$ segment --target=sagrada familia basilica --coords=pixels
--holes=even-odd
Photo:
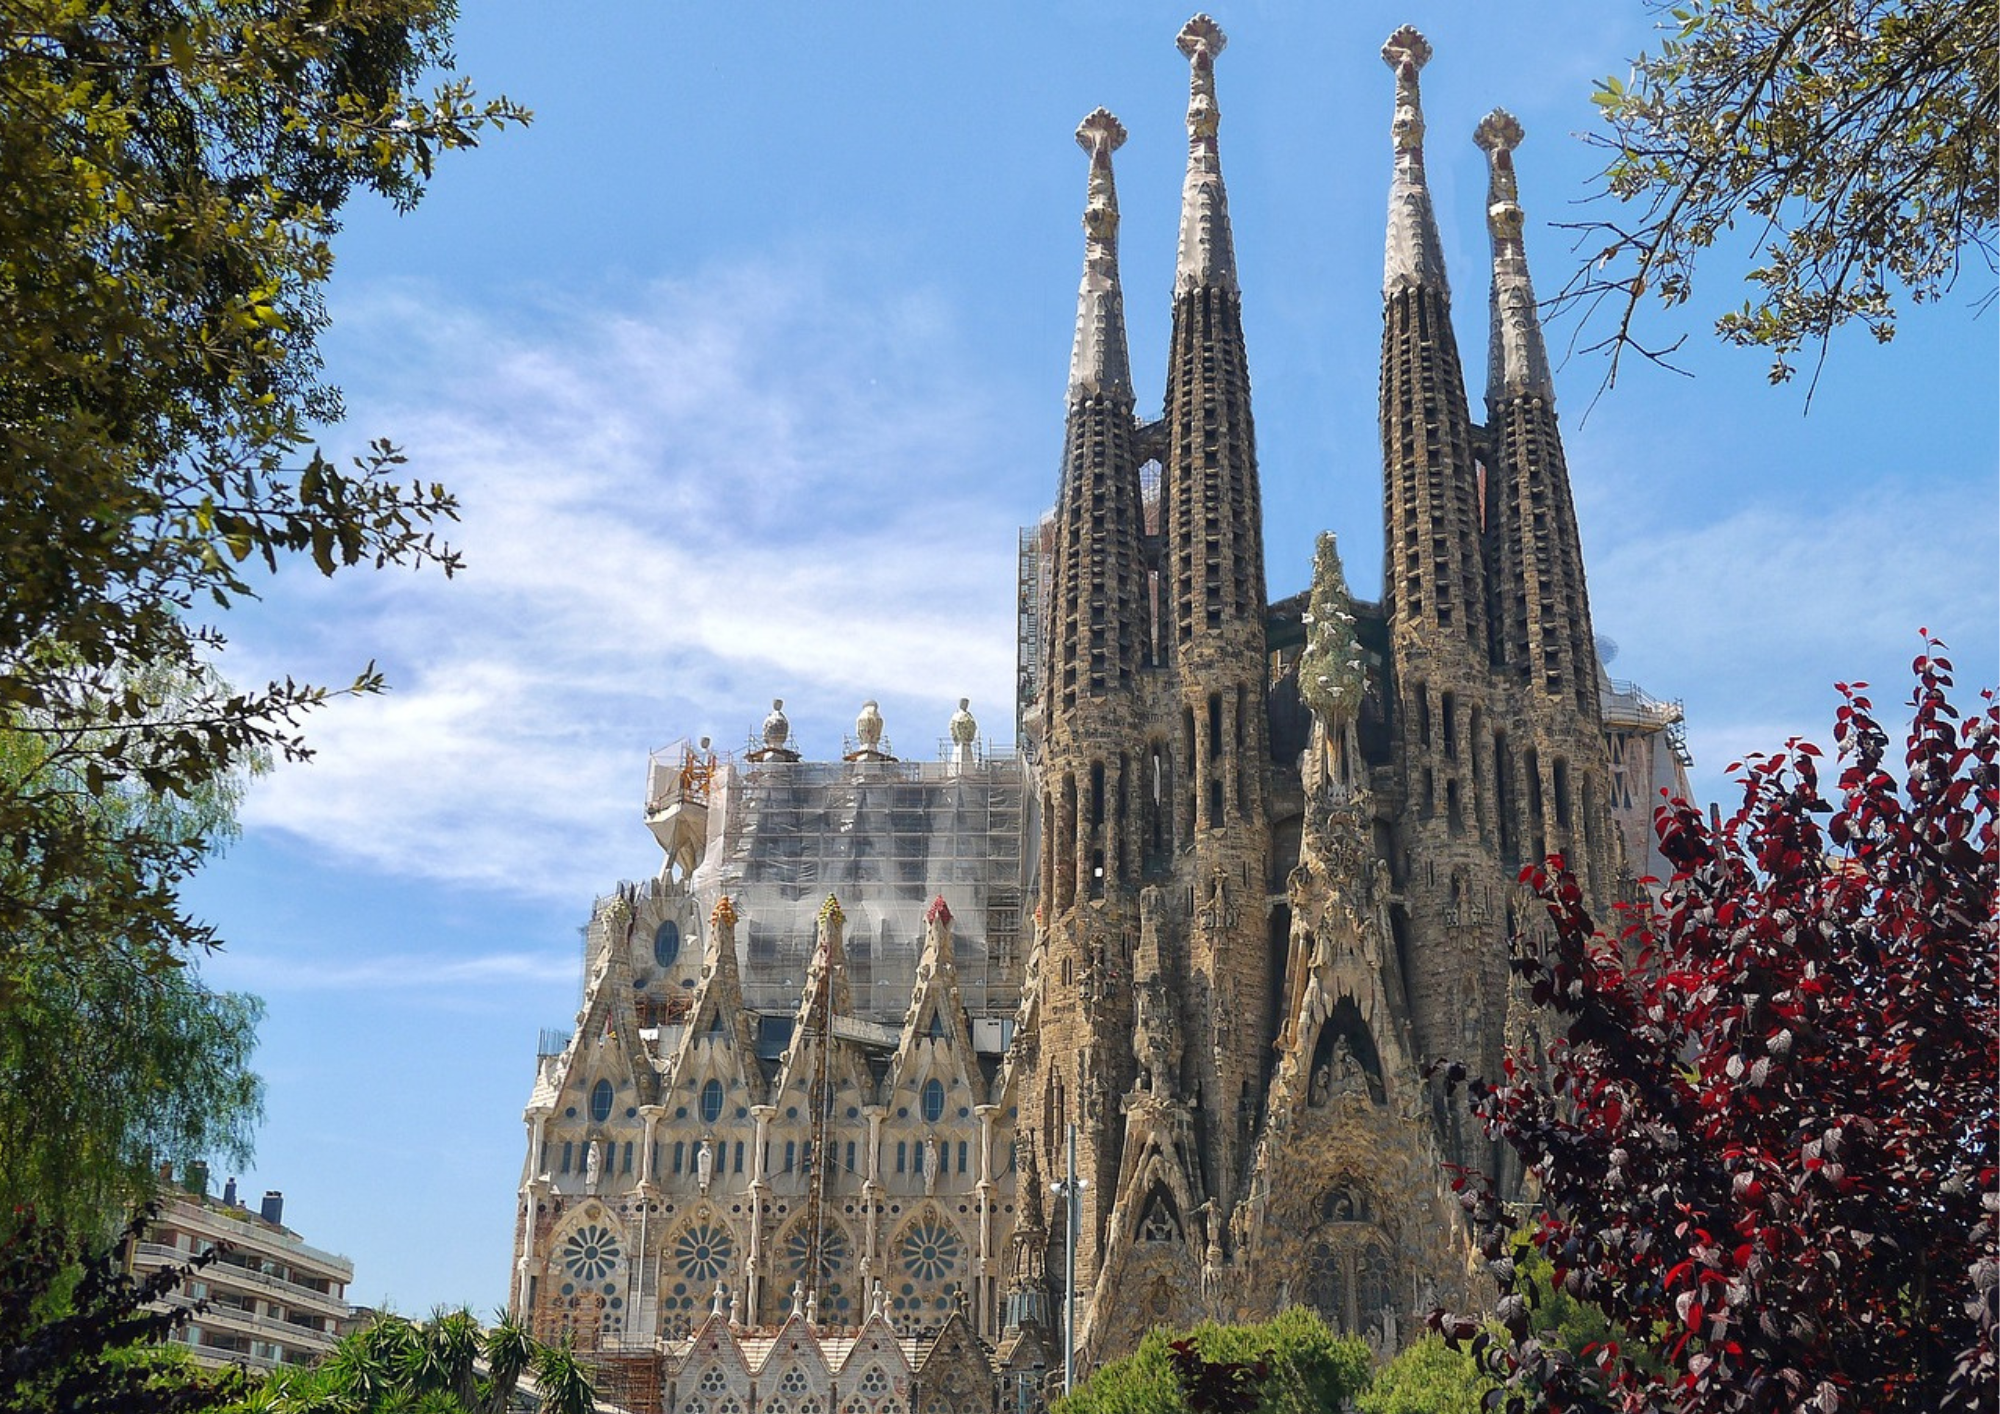
[[[1268,601],[1247,352],[1218,140],[1220,28],[1198,15],[1177,37],[1189,66],[1188,150],[1163,413],[1137,409],[1124,330],[1113,157],[1126,132],[1101,109],[1076,130],[1087,159],[1084,261],[1055,508],[1022,539],[1019,748],[992,752],[963,701],[937,751],[897,756],[870,702],[837,760],[802,760],[780,702],[744,751],[683,743],[652,758],[645,816],[665,855],[658,877],[600,899],[587,934],[587,989],[573,1032],[545,1035],[528,1113],[511,1302],[542,1337],[571,1336],[628,1408],[732,1414],[1036,1409],[1068,1355],[1082,1369],[1130,1350],[1151,1326],[1262,1319],[1300,1303],[1387,1354],[1411,1338],[1431,1304],[1473,1296],[1447,1163],[1520,1177],[1424,1070],[1437,1057],[1495,1072],[1507,1047],[1535,1044],[1537,1018],[1507,981],[1508,937],[1536,920],[1516,881],[1523,866],[1560,852],[1600,913],[1649,872],[1649,813],[1661,786],[1686,790],[1678,710],[1603,675],[1550,375],[1529,277],[1513,160],[1522,128],[1497,109],[1472,134],[1490,160],[1491,326],[1483,420],[1468,400],[1425,168],[1419,77],[1431,47],[1408,27],[1384,44],[1394,95],[1380,385],[1385,573],[1378,603],[1354,598],[1325,536],[1307,594]]]

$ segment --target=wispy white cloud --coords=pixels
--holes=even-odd
[[[1827,744],[1837,682],[1869,681],[1887,722],[1908,692],[1910,662],[1919,649],[1918,628],[1927,628],[1963,651],[1965,700],[1989,682],[2000,603],[1995,597],[1992,490],[1972,495],[1962,482],[1928,485],[1878,485],[1814,503],[1757,498],[1704,513],[1683,510],[1683,523],[1637,520],[1590,562],[1593,621],[1635,651],[1614,662],[1613,671],[1643,676],[1652,690],[1686,698],[1692,743],[1706,791],[1723,794],[1724,767],[1751,752],[1776,750],[1794,734]]]
[[[764,264],[655,288],[621,310],[567,309],[509,326],[473,318],[403,288],[342,312],[348,364],[373,370],[347,391],[357,434],[390,427],[422,476],[452,486],[466,507],[454,536],[470,566],[456,581],[396,575],[280,582],[270,615],[239,627],[229,670],[244,679],[305,669],[333,679],[374,657],[391,675],[390,694],[326,711],[311,726],[320,759],[260,782],[244,813],[249,828],[295,831],[341,857],[390,871],[572,900],[652,863],[636,814],[647,748],[684,732],[735,744],[782,693],[809,748],[828,749],[862,697],[876,697],[907,744],[938,737],[958,695],[974,697],[994,737],[1011,737],[1013,527],[1043,491],[966,365],[945,314],[923,298],[876,302],[837,292],[819,272]]]

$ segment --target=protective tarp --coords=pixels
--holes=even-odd
[[[719,762],[710,786],[707,849],[690,882],[704,915],[725,892],[735,901],[744,1003],[753,1010],[790,1012],[797,1007],[814,941],[816,918],[828,893],[837,895],[846,918],[847,981],[857,1017],[889,1024],[900,1024],[911,994],[930,900],[942,896],[951,911],[960,993],[969,1013],[1011,1014],[1017,1003],[1029,929],[1022,910],[1033,842],[1024,835],[1023,767],[1012,754],[999,758],[969,757],[965,761]]]

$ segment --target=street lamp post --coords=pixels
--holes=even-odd
[[[1064,1351],[1063,1384],[1065,1397],[1073,1392],[1074,1382],[1076,1291],[1076,1248],[1080,1235],[1080,1209],[1077,1199],[1087,1182],[1076,1177],[1076,1126],[1072,1123],[1067,1126],[1066,1143],[1066,1166],[1064,1179],[1050,1185],[1052,1192],[1065,1200],[1066,1209]]]

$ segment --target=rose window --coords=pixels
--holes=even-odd
[[[900,1257],[906,1272],[920,1281],[936,1281],[948,1278],[958,1265],[962,1249],[962,1242],[948,1226],[933,1218],[926,1218],[909,1229],[901,1242]]]
[[[867,1369],[859,1383],[859,1392],[873,1396],[888,1393],[889,1383],[885,1370],[878,1366],[872,1366]]]
[[[807,1392],[808,1384],[804,1371],[795,1366],[787,1369],[779,1382],[779,1391],[783,1394],[794,1396],[802,1395]]]
[[[574,1231],[565,1239],[560,1250],[560,1259],[571,1276],[580,1281],[595,1283],[606,1278],[619,1263],[621,1252],[617,1236],[610,1228],[596,1224],[585,1224]]]
[[[693,1225],[681,1234],[674,1247],[674,1260],[680,1274],[688,1281],[705,1287],[715,1282],[727,1269],[733,1254],[733,1241],[726,1228],[704,1222]]]
[[[703,1374],[697,1386],[697,1391],[702,1394],[713,1395],[723,1393],[727,1387],[727,1375],[720,1365],[712,1365]]]

